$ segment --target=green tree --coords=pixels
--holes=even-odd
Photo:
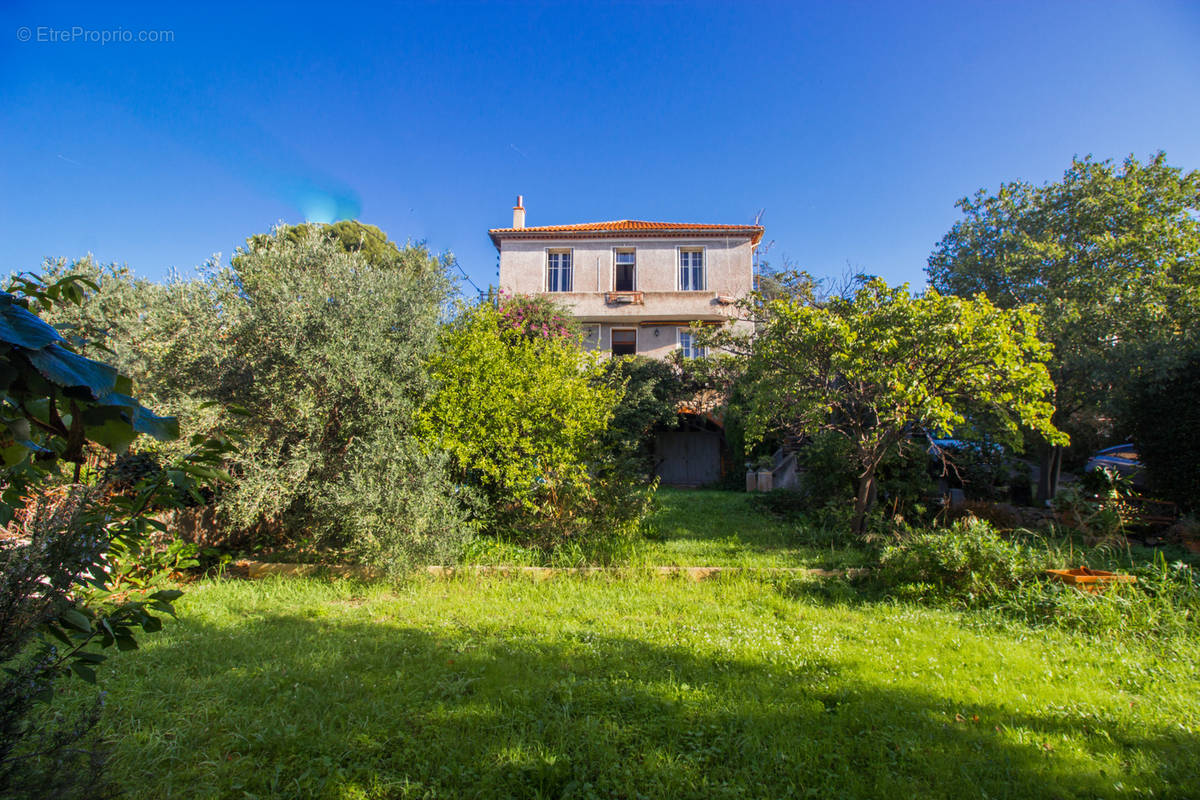
[[[640,356],[609,358],[603,365],[603,380],[620,393],[620,400],[613,410],[613,415],[606,432],[606,442],[616,452],[641,460],[643,471],[651,467],[651,436],[655,430],[677,427],[681,402],[690,398],[694,392],[687,384],[679,367],[671,362]]]
[[[315,536],[355,548],[372,563],[394,567],[455,558],[469,532],[439,455],[422,449],[415,435],[415,414],[430,390],[426,362],[437,345],[439,326],[450,298],[449,257],[433,257],[424,247],[384,248],[392,255],[376,263],[319,226],[287,227],[249,239],[226,266],[208,264],[196,278],[146,285],[121,268],[99,268],[87,262],[62,268],[96,278],[99,290],[89,290],[81,309],[61,313],[61,323],[100,334],[144,394],[183,417],[187,434],[234,426],[242,429],[246,440],[229,467],[238,479],[219,496],[220,519],[230,533],[250,540]]]
[[[304,223],[292,226],[282,226],[272,233],[255,235],[248,243],[249,248],[260,251],[283,239],[296,244],[315,234],[332,242],[345,252],[359,254],[373,267],[382,269],[412,266],[412,260],[404,258],[404,253],[379,227],[354,220],[342,220],[334,223]]]
[[[874,279],[849,298],[835,297],[820,306],[789,298],[773,300],[765,306],[766,318],[754,341],[744,376],[748,430],[751,440],[775,430],[809,435],[832,429],[849,440],[858,483],[854,515],[854,530],[861,532],[875,492],[877,469],[884,458],[918,432],[961,430],[982,419],[1014,438],[1023,424],[1058,443],[1066,438],[1051,425],[1052,406],[1047,400],[1053,388],[1044,364],[1049,350],[1037,337],[1037,316],[1029,309],[1000,310],[984,297],[969,300],[933,292],[914,298],[905,286],[892,288]]]
[[[1153,490],[1187,509],[1200,509],[1200,401],[1200,352],[1195,352],[1168,372],[1136,387],[1126,413],[1129,428],[1148,473]]]
[[[1144,164],[1130,156],[1121,166],[1108,161],[1074,160],[1061,181],[1037,187],[1019,182],[1003,184],[995,195],[982,191],[957,203],[964,216],[944,237],[928,260],[929,283],[940,292],[968,296],[983,293],[1004,310],[1034,304],[1040,311],[1042,337],[1055,347],[1049,366],[1055,385],[1055,425],[1073,433],[1094,430],[1099,419],[1112,416],[1132,388],[1171,366],[1177,356],[1187,350],[1179,343],[1200,327],[1200,171],[1186,172],[1168,165],[1161,151]],[[1039,496],[1052,496],[1061,462],[1061,448],[1046,448]]]
[[[390,565],[455,557],[465,533],[439,454],[423,451],[416,438],[416,415],[430,389],[426,362],[437,346],[438,325],[450,292],[446,259],[433,258],[423,248],[409,247],[383,267],[314,229],[294,238],[291,229],[281,229],[265,239],[255,236],[207,286],[210,296],[199,331],[220,330],[218,352],[206,352],[179,376],[187,394],[245,409],[247,446],[235,466],[239,480],[222,502],[232,522],[237,526],[277,525],[287,532],[305,530],[359,547],[366,556]]]

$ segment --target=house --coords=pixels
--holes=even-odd
[[[762,226],[750,225],[649,222],[634,220],[526,227],[523,198],[518,197],[511,227],[488,230],[499,253],[499,288],[508,294],[548,294],[569,309],[585,330],[585,346],[619,355],[643,355],[661,359],[680,349],[686,357],[705,355],[693,342],[689,329],[693,322],[750,326],[741,316],[736,302],[753,289],[753,254],[763,235]],[[722,475],[723,437],[718,419],[690,413],[679,431],[664,431],[657,436],[659,473],[665,483],[694,485],[712,482]]]

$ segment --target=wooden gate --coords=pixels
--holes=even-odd
[[[656,438],[656,471],[663,484],[693,486],[713,483],[721,478],[721,433],[709,430],[660,431]]]

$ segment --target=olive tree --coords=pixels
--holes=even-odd
[[[366,227],[282,226],[270,233],[254,236],[224,265],[209,263],[196,278],[176,278],[165,284],[144,284],[122,269],[80,263],[63,269],[93,278],[100,289],[87,292],[81,309],[61,312],[61,323],[97,334],[115,353],[144,394],[182,417],[186,434],[233,426],[242,430],[245,442],[228,467],[236,479],[217,499],[223,531],[251,544],[275,539],[318,538],[349,547],[385,568],[454,558],[469,534],[439,453],[420,447],[414,417],[431,389],[427,368],[451,294],[448,257],[436,257],[420,246],[378,245],[379,231]],[[378,246],[357,248],[345,239],[360,229]]]
[[[892,287],[873,279],[850,297],[833,297],[819,305],[788,296],[766,302],[762,324],[753,341],[744,377],[748,433],[754,440],[773,430],[811,435],[823,430],[833,431],[849,440],[858,481],[854,514],[854,530],[861,532],[873,498],[878,467],[885,457],[918,432],[959,430],[985,418],[998,429],[1015,437],[1023,424],[1058,443],[1066,439],[1051,423],[1053,387],[1045,365],[1050,349],[1037,338],[1038,317],[1029,309],[1001,310],[984,297],[967,299],[931,292],[914,297],[906,286]]]

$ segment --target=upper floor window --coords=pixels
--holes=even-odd
[[[688,358],[704,358],[706,355],[706,349],[696,344],[694,335],[688,328],[681,328],[679,331],[679,348],[682,352],[683,357]]]
[[[681,291],[700,291],[706,289],[704,258],[704,249],[679,249],[680,271],[679,286]]]
[[[617,250],[614,255],[615,264],[614,277],[614,291],[636,291],[636,252],[632,250]]]
[[[572,254],[570,250],[548,251],[547,258],[546,292],[571,292],[573,283],[572,266]]]

